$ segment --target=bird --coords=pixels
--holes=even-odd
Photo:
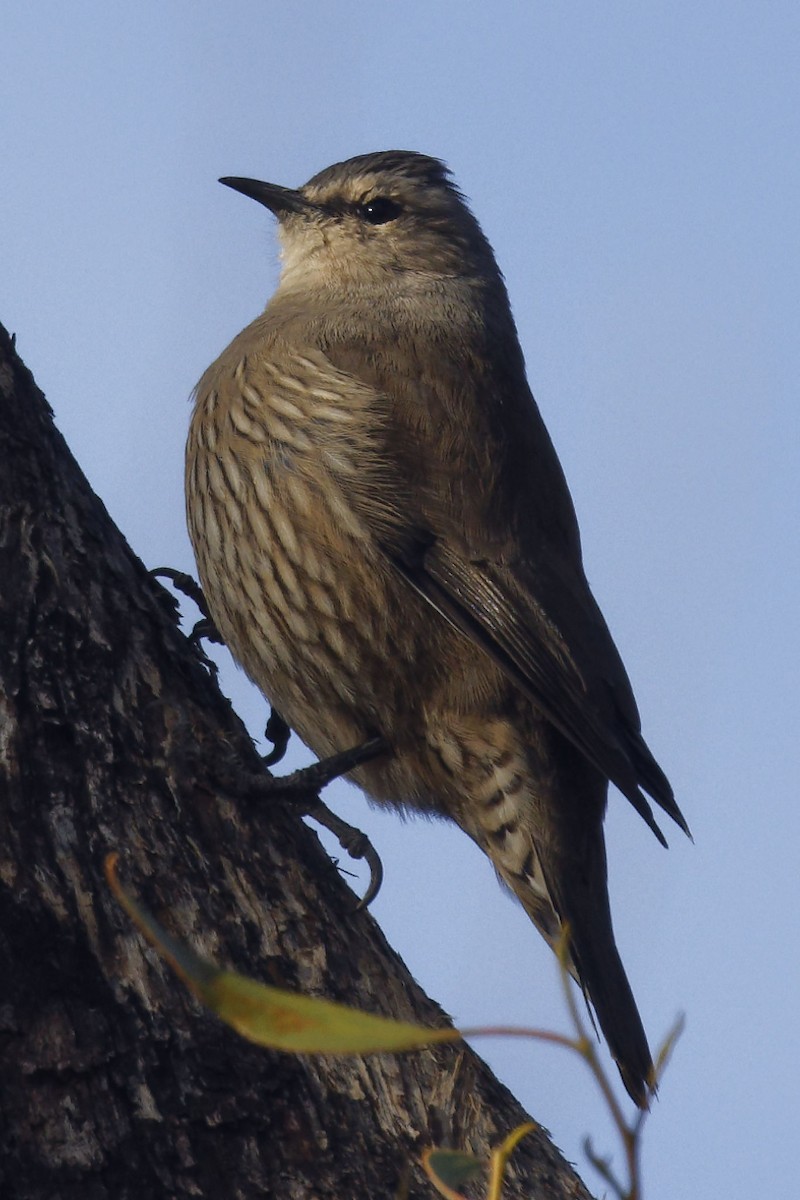
[[[238,664],[316,755],[323,758],[378,735],[389,750],[350,774],[376,805],[451,819],[476,843],[552,948],[565,941],[567,964],[592,1009],[633,1102],[646,1109],[654,1086],[654,1067],[646,1035],[615,941],[609,904],[603,823],[612,782],[665,846],[650,800],[689,834],[669,782],[644,741],[631,683],[584,573],[578,523],[565,476],[531,390],[506,287],[489,242],[443,160],[419,152],[390,150],[359,155],[320,171],[298,189],[236,176],[219,181],[263,205],[277,218],[281,252],[280,282],[265,308],[216,359],[195,387],[186,454],[186,510],[201,585],[214,623]]]

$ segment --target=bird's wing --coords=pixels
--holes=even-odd
[[[363,397],[364,384],[374,389],[369,435],[378,437],[380,468],[351,483],[349,498],[396,569],[421,597],[486,653],[570,742],[621,790],[665,845],[642,788],[688,833],[669,784],[641,737],[639,716],[627,674],[583,573],[574,511],[561,468],[532,397],[524,385],[493,408],[484,395],[464,395],[466,371],[457,380],[465,404],[453,413],[448,393],[454,378],[428,369],[423,377],[365,358],[363,346],[325,346],[330,391],[346,393],[349,379]],[[513,438],[498,429],[498,419],[514,422]]]
[[[395,566],[422,597],[487,653],[542,712],[630,801],[662,843],[666,844],[642,788],[688,833],[669,784],[647,748],[637,727],[623,717],[624,708],[630,708],[629,684],[605,624],[584,581],[585,597],[575,595],[564,581],[531,577],[524,565],[469,559],[445,541],[434,538],[414,561],[393,553]],[[604,660],[616,668],[611,679],[598,670]],[[621,692],[623,703],[615,703],[615,692]],[[587,661],[587,653],[599,662]]]

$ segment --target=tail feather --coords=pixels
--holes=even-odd
[[[550,912],[545,914],[540,881],[534,889],[526,878],[502,873],[528,914],[555,950],[558,941],[557,930],[566,930],[568,954],[567,968],[580,985],[593,1010],[628,1093],[639,1108],[648,1109],[653,1089],[654,1067],[648,1042],[632,991],[614,939],[605,878],[605,856],[601,833],[599,859],[587,880],[586,872],[555,871],[552,864],[542,863],[541,870],[550,900]]]
[[[585,941],[577,938],[569,925],[568,932],[573,956],[582,986],[590,1001],[628,1094],[641,1109],[648,1109],[654,1078],[654,1067],[648,1042],[632,991],[609,927],[610,938],[599,952],[595,934]]]

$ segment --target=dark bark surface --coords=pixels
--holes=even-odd
[[[485,1152],[526,1115],[468,1047],[459,1045],[403,1055],[344,1059],[296,1057],[269,1052],[246,1043],[199,1007],[146,946],[108,893],[101,870],[106,852],[120,850],[122,878],[173,933],[213,959],[271,983],[341,1000],[386,1015],[437,1025],[446,1017],[417,987],[368,914],[354,911],[353,897],[311,832],[281,804],[233,802],[210,787],[214,764],[232,746],[243,763],[258,769],[257,754],[245,731],[177,626],[171,604],[117,531],[54,427],[49,407],[0,326],[0,1194],[7,1200],[141,1200],[148,1197],[272,1197],[289,1200],[393,1196],[410,1166],[409,1197],[434,1195],[415,1164],[422,1149],[433,1143]],[[587,1197],[577,1178],[542,1134],[526,1139],[514,1155],[508,1197]]]

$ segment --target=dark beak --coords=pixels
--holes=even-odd
[[[237,177],[222,177],[219,182],[253,199],[267,207],[276,217],[281,218],[288,214],[306,212],[313,207],[299,191],[247,178]]]

